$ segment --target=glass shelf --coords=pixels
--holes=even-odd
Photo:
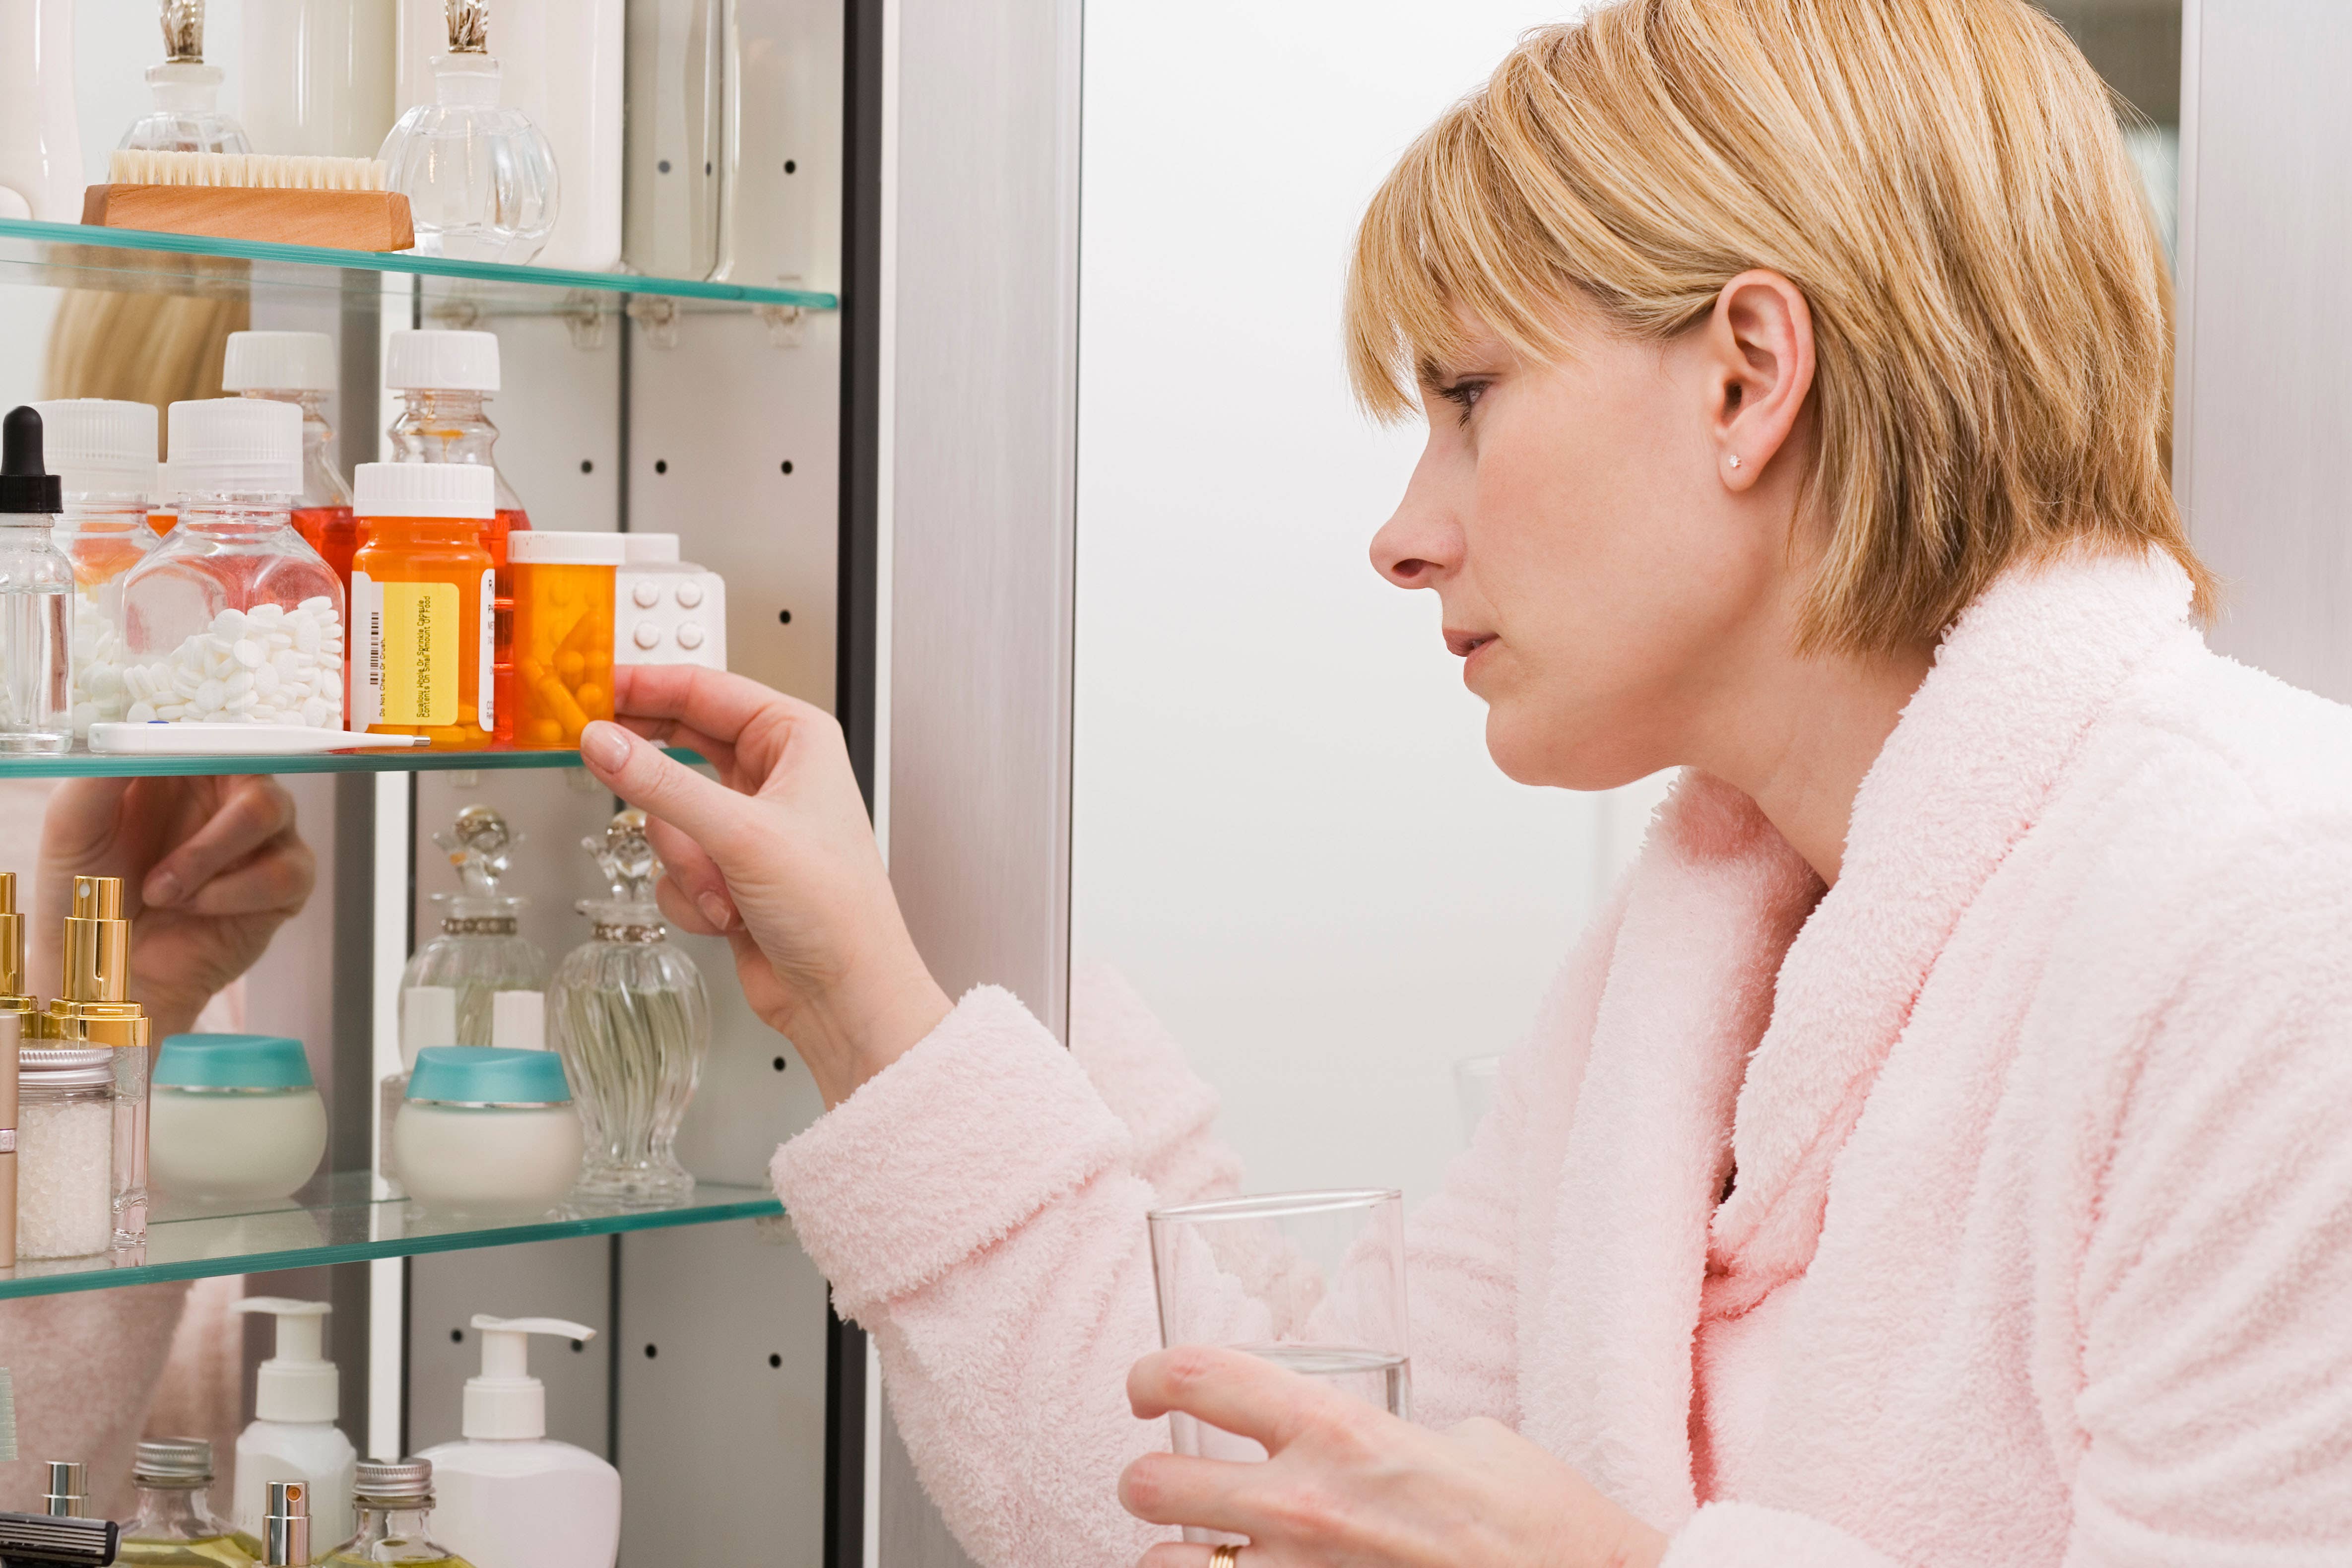
[[[765,1188],[700,1183],[689,1198],[663,1208],[632,1208],[580,1199],[541,1216],[515,1219],[478,1219],[431,1215],[412,1201],[375,1199],[373,1178],[365,1173],[340,1173],[317,1180],[293,1201],[247,1211],[170,1217],[169,1199],[161,1199],[144,1248],[85,1258],[19,1262],[13,1271],[0,1268],[0,1300],[147,1283],[277,1270],[562,1238],[781,1215],[781,1203]]]
[[[0,221],[0,281],[47,286],[195,295],[243,295],[253,286],[341,294],[352,273],[409,275],[424,279],[428,300],[436,305],[489,315],[595,316],[623,310],[634,300],[667,300],[688,311],[835,310],[840,302],[834,293],[799,289],[514,266],[394,253],[379,253],[13,219]]]
[[[278,773],[485,771],[576,768],[583,766],[579,752],[560,750],[491,750],[464,751],[408,748],[400,750],[299,754],[100,754],[79,750],[58,756],[0,756],[0,781],[28,778],[228,775]],[[696,752],[678,748],[666,748],[667,755],[692,765],[705,761]]]

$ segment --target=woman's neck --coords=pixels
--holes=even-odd
[[[1693,759],[1699,766],[1748,794],[1777,829],[1831,887],[1841,873],[1853,804],[1864,780],[1934,662],[1934,648],[1924,646],[1866,658],[1843,654],[1798,655],[1791,652],[1748,662],[1725,710],[1719,734]],[[1792,627],[1783,627],[1775,640],[1785,650]]]

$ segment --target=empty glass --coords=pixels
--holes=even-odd
[[[1402,1193],[1392,1189],[1360,1189],[1244,1197],[1155,1210],[1148,1215],[1163,1345],[1222,1345],[1243,1350],[1409,1419],[1410,1385]],[[1170,1416],[1174,1450],[1179,1454],[1246,1462],[1265,1458],[1262,1446],[1176,1412]],[[1214,1531],[1187,1529],[1186,1540],[1205,1544],[1237,1540]]]

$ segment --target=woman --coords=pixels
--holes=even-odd
[[[2053,23],[2020,0],[1624,0],[1532,37],[1407,153],[1364,219],[1347,308],[1355,378],[1376,412],[1426,408],[1428,449],[1372,556],[1391,582],[1435,593],[1498,763],[1522,782],[1591,789],[1685,768],[1626,885],[1571,958],[1472,1147],[1410,1228],[1417,1427],[1233,1352],[1157,1353],[1144,1210],[1230,1185],[1202,1091],[1130,1003],[1082,998],[1068,1054],[1002,991],[944,997],[908,942],[825,717],[737,679],[638,670],[621,726],[586,737],[598,775],[668,824],[673,917],[729,936],[751,999],[802,1050],[832,1110],[777,1155],[776,1183],[843,1310],[874,1331],[908,1445],[952,1527],[984,1563],[1230,1563],[1170,1536],[1178,1522],[1245,1534],[1242,1564],[2303,1564],[2352,1558],[2352,715],[2211,655],[2189,620],[2210,593],[2168,490],[2169,305],[2162,261],[2104,90]],[[1265,1442],[1266,1463],[1223,1466],[1167,1454],[1160,1415],[1179,1408]],[[730,789],[677,767],[638,736],[661,734],[713,757]]]

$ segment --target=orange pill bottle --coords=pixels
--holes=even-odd
[[[613,718],[613,656],[616,570],[624,562],[624,536],[617,533],[572,532],[534,529],[509,533],[507,550],[514,584],[515,745],[528,749],[575,749],[587,721]]]
[[[496,509],[495,480],[487,468],[400,463],[359,465],[353,509],[365,531],[352,563],[350,694],[347,707],[352,730],[428,737],[436,749],[478,749],[490,744],[497,721],[493,637],[494,567],[482,538]]]

